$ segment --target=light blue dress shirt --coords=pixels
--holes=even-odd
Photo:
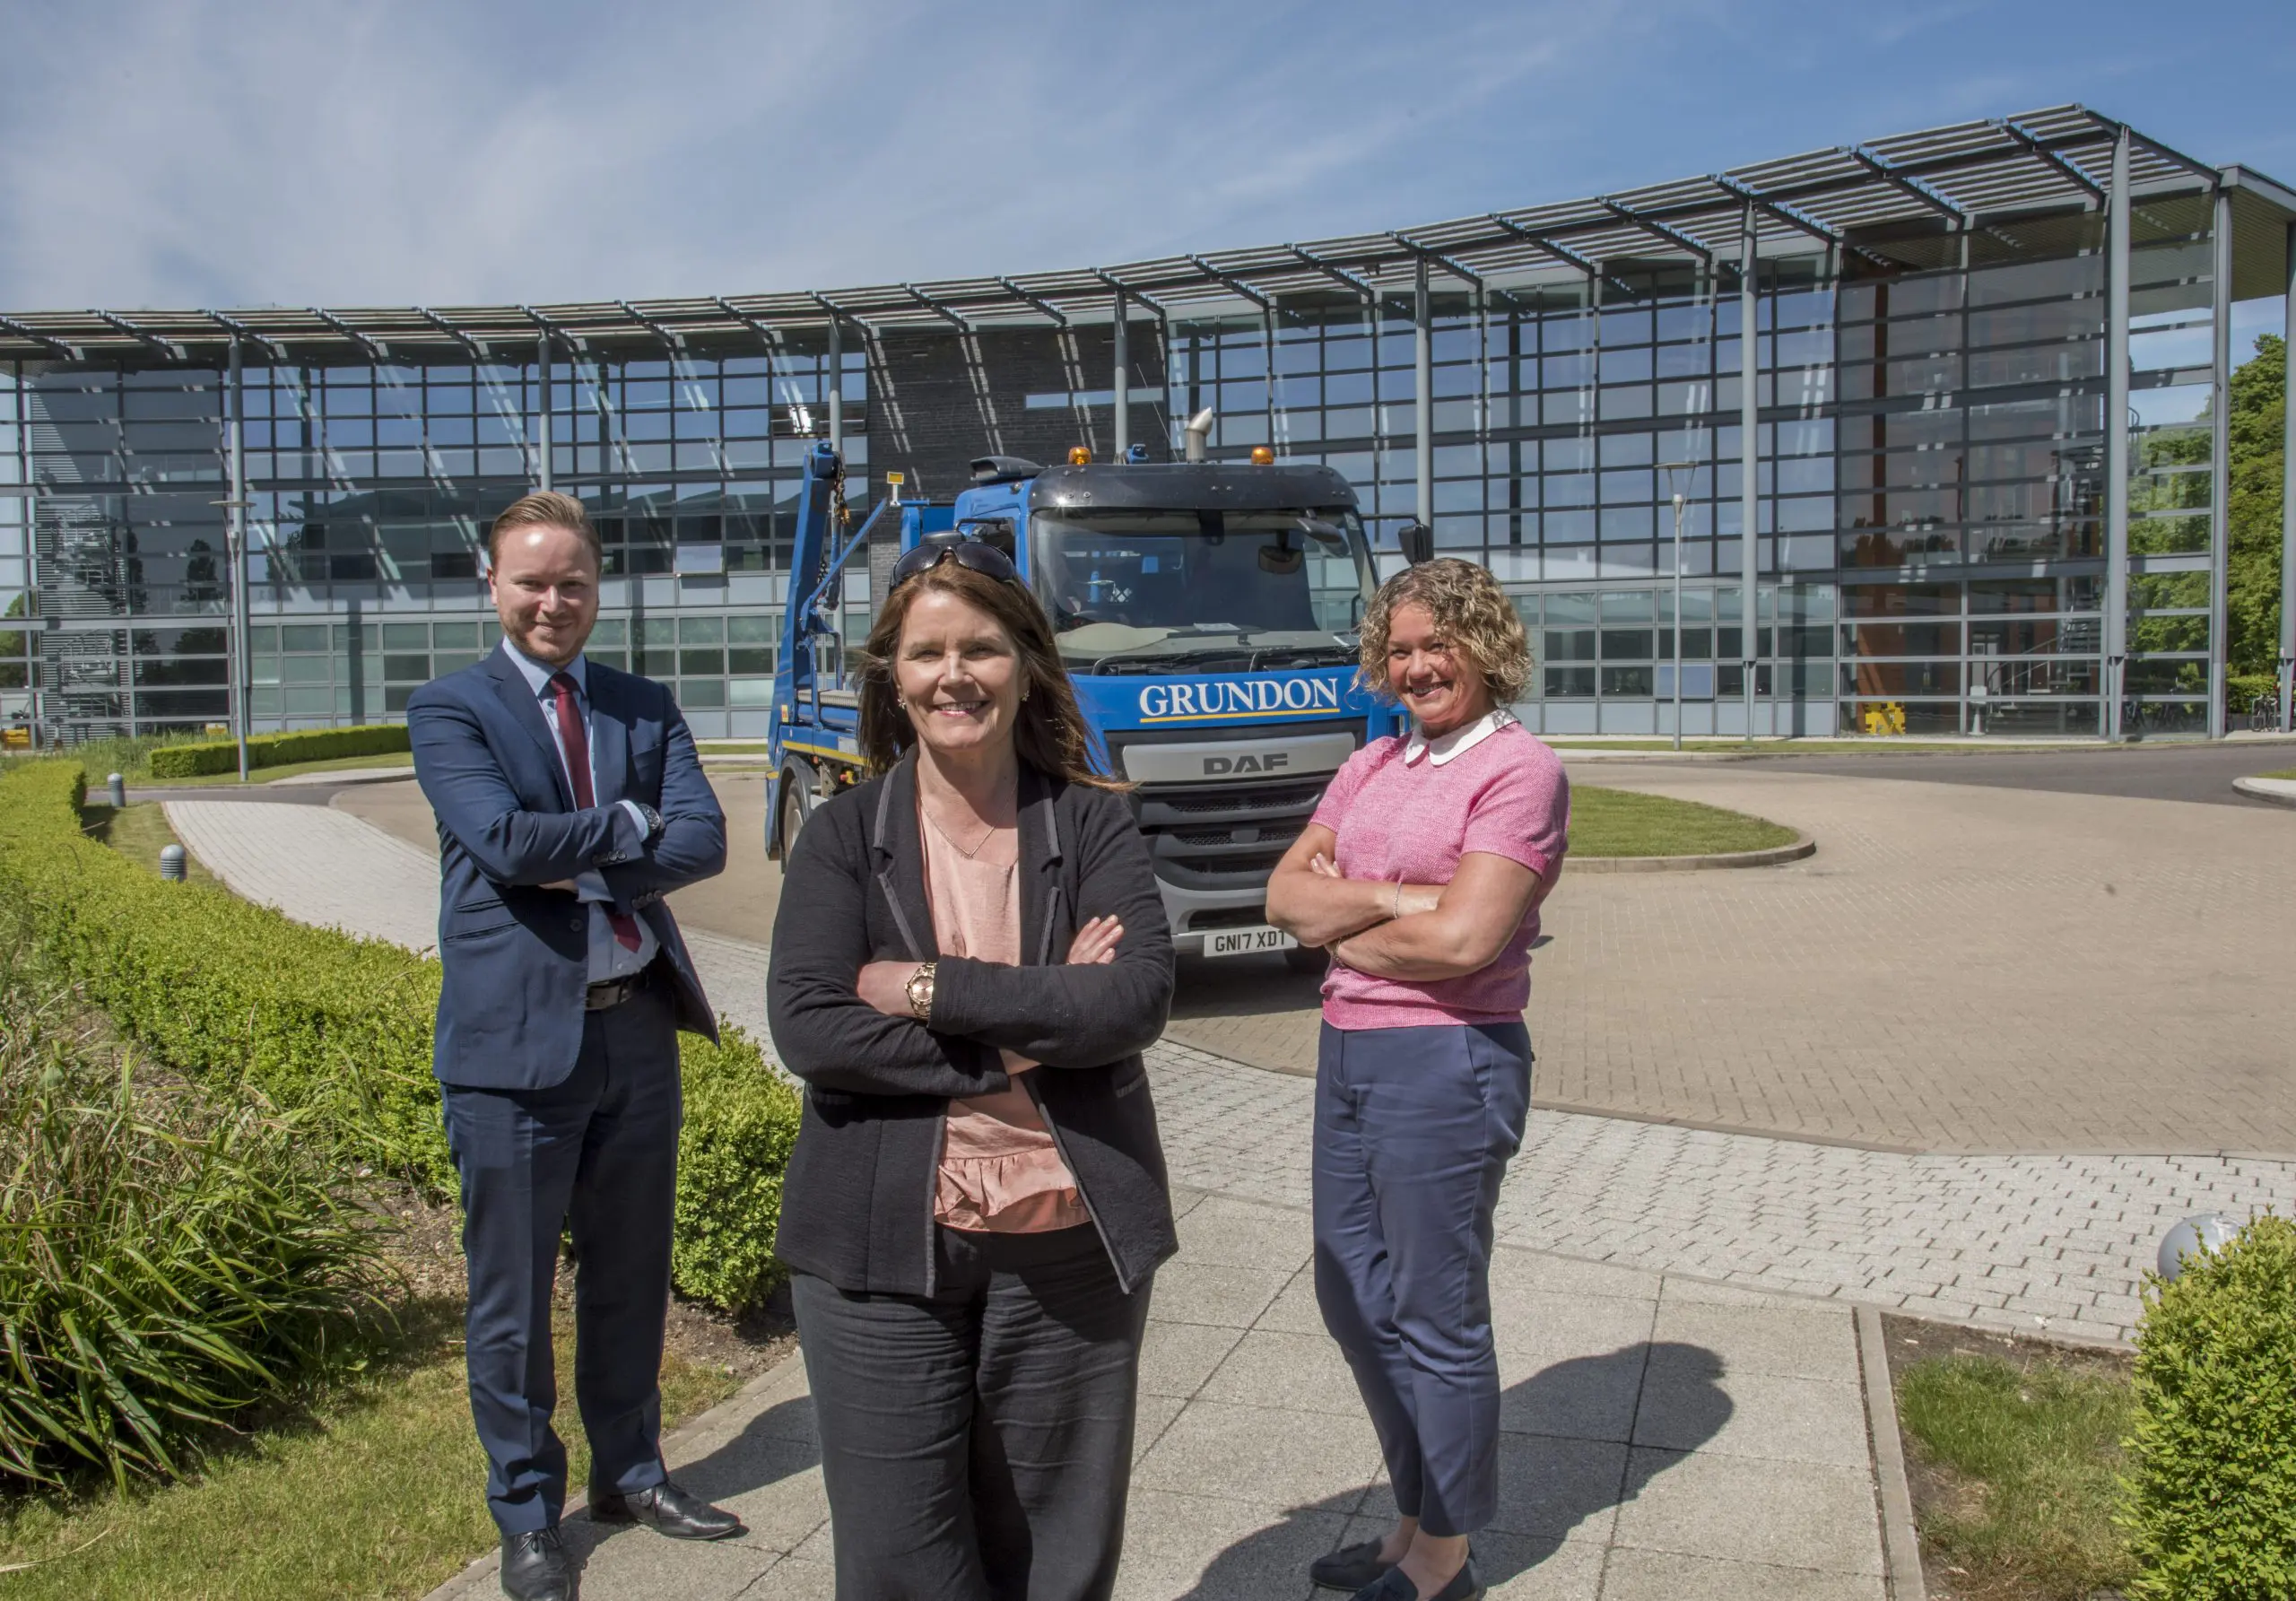
[[[615,936],[608,914],[613,897],[600,871],[592,868],[574,879],[578,899],[589,906],[587,980],[594,983],[624,978],[643,970],[658,952],[658,940],[648,921],[636,917],[640,942],[636,951],[625,949]],[[587,659],[579,654],[561,670],[536,661],[516,648],[506,636],[501,648],[533,688],[546,726],[550,727],[571,789],[574,784],[557,718],[556,697],[549,683],[555,672],[564,671],[573,679],[586,743],[592,758],[591,792],[597,794],[591,706],[587,689]],[[644,814],[634,801],[623,798],[615,803],[629,822],[629,854],[635,855],[649,832]],[[616,834],[623,832],[618,819]]]

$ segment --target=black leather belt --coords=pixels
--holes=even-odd
[[[606,1010],[619,1006],[648,988],[653,980],[651,965],[647,969],[627,977],[588,984],[586,998],[586,1011],[593,1012]]]

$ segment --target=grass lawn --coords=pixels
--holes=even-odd
[[[2296,768],[2254,775],[2262,778],[2284,780],[2296,780]]]
[[[1571,792],[1570,853],[1575,857],[1706,855],[1770,848],[1792,843],[1797,836],[1796,831],[1758,817],[1693,802],[1590,786],[1574,786]]]
[[[309,1601],[313,1597],[420,1597],[497,1543],[483,1501],[485,1466],[470,1419],[462,1359],[460,1307],[433,1299],[406,1313],[404,1336],[363,1372],[309,1397],[301,1408],[212,1453],[198,1475],[182,1484],[117,1496],[107,1488],[75,1498],[0,1501],[0,1592],[9,1601],[144,1601],[159,1597],[238,1601]],[[665,1427],[730,1396],[743,1380],[724,1369],[670,1355],[662,1380]],[[570,1451],[570,1483],[586,1481],[587,1454],[573,1401],[570,1313],[556,1332],[562,1399],[556,1423]]]
[[[1916,1514],[1931,1595],[1940,1601],[2078,1601],[2131,1579],[2134,1570],[2112,1517],[2120,1501],[2121,1441],[2133,1425],[2129,1359],[2119,1353],[2083,1351],[1895,1318],[1885,1319],[1899,1412],[1909,1449]]]
[[[83,814],[87,833],[141,864],[156,875],[160,870],[160,853],[166,845],[179,843],[169,827],[162,805],[154,802],[134,803],[117,813],[95,798],[93,791]],[[187,876],[191,882],[215,883],[213,876],[187,851]]]

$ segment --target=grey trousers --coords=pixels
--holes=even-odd
[[[1083,1226],[1045,1234],[998,1235],[937,1229],[935,1291],[930,1297],[848,1293],[811,1275],[793,1275],[793,1303],[819,1426],[840,1601],[1101,1601],[1112,1593],[1120,1553],[1135,1427],[1137,1370],[1151,1286],[1123,1294],[1095,1228]]]
[[[1346,1356],[1379,1440],[1398,1510],[1436,1536],[1474,1533],[1495,1516],[1500,1393],[1488,1290],[1495,1206],[1504,1170],[1524,1135],[1533,1056],[1521,1023],[1338,1030],[1326,1022],[1320,1037],[1312,1174],[1315,1284],[1326,1327]]]

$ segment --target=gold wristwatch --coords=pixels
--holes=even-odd
[[[934,1000],[935,963],[926,961],[918,967],[905,982],[905,992],[912,1016],[922,1024],[929,1022]]]

